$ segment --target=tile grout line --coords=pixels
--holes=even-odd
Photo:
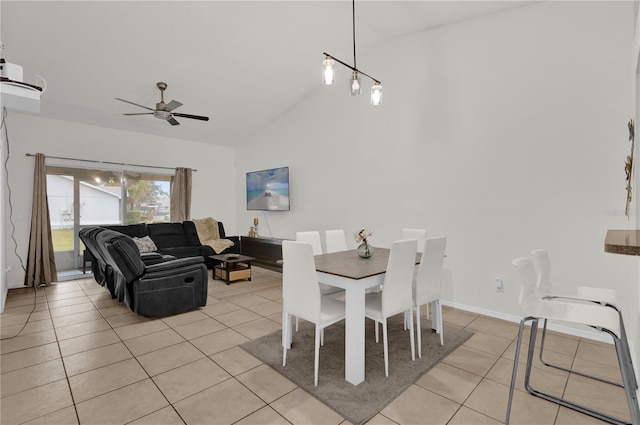
[[[183,423],[186,424],[186,422],[165,395],[140,362],[135,354],[130,349],[119,334],[117,333],[108,319],[96,305],[94,301],[89,298],[90,301],[94,307],[100,314],[120,341],[120,342],[130,354],[147,376],[147,379],[149,379],[178,416]],[[144,380],[140,380],[121,387],[96,396],[95,398],[126,387],[143,381]],[[128,422],[132,422],[154,413],[165,408],[166,406]],[[81,425],[81,421],[78,415],[78,423]],[[83,292],[87,293],[82,286]],[[83,401],[91,400],[91,398]],[[77,406],[76,408],[76,415],[77,413]],[[74,407],[76,406],[74,401]]]

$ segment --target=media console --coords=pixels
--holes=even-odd
[[[284,239],[273,238],[253,237],[241,236],[241,254],[255,258],[254,263],[266,266],[268,268],[274,268],[278,270],[282,269],[282,242]]]

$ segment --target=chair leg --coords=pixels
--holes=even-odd
[[[320,345],[323,346],[324,346],[324,328],[322,328],[320,332]]]
[[[383,329],[382,328],[383,334],[384,352],[385,372],[385,376],[388,377],[389,376],[388,359],[388,349],[387,328],[387,324],[386,317],[383,321],[382,325]],[[377,336],[377,331],[376,334]]]
[[[618,309],[619,317],[620,315],[621,343],[623,344],[622,351],[625,355],[625,361],[629,370],[634,371],[633,364],[626,334],[626,330],[624,324],[622,314]],[[638,389],[638,385],[635,373],[632,373],[631,388]]]
[[[436,300],[438,316],[438,325],[439,331],[440,341],[441,347],[443,344],[443,338],[444,334],[443,327],[443,322],[442,305],[440,299]]]
[[[283,347],[285,346],[289,349],[291,348],[292,340],[292,334],[290,331],[290,326],[287,330],[287,324],[291,325],[292,316],[287,313],[283,311],[282,322],[282,343]]]
[[[379,341],[379,332],[378,323],[377,321],[373,321],[375,322],[375,342],[378,343]]]
[[[314,371],[314,385],[317,386],[318,382],[319,357],[320,341],[321,335],[321,331],[320,327],[316,324],[315,337],[315,348]]]
[[[521,347],[521,343],[524,326],[527,321],[533,319],[532,317],[526,317],[521,320],[518,333],[512,375],[509,393],[505,421],[505,425],[509,425],[510,421],[510,415],[515,387],[517,373],[518,361]]]
[[[287,351],[289,345],[288,342],[288,338],[289,326],[287,326],[287,322],[291,323],[290,322],[290,318],[289,318],[287,313],[285,312],[284,311],[283,316],[282,340],[283,349],[283,367],[287,366],[286,365]]]
[[[412,360],[413,361],[415,361],[415,347],[414,330],[413,315],[409,314],[409,320],[410,340]],[[411,313],[410,309],[409,313]]]
[[[568,372],[603,382],[609,384],[621,387],[623,386],[622,384],[612,381],[593,375],[589,374],[548,362],[544,360],[543,355],[546,337],[547,324],[547,320],[543,318],[543,327],[541,335],[541,341],[539,353],[539,359],[544,365]]]
[[[631,417],[633,424],[640,424],[640,409],[638,403],[637,395],[635,386],[636,382],[635,373],[631,363],[627,360],[631,358],[628,349],[628,344],[620,338],[616,338],[612,333],[616,347],[616,351],[618,355],[618,360],[620,365],[622,378],[625,390],[625,394]]]
[[[421,338],[421,329],[420,310],[420,306],[418,305],[416,311],[415,309],[416,323],[416,331],[417,339],[418,357],[420,358],[422,357],[421,353],[422,353],[421,347],[422,349]]]
[[[530,394],[593,417],[606,422],[617,425],[625,425],[629,423],[622,420],[593,409],[547,393],[542,392],[534,388],[530,384],[530,380],[531,366],[535,350],[535,339],[537,324],[535,330],[532,323],[532,327],[529,351],[527,362],[527,370],[525,374],[525,387]],[[631,415],[633,425],[640,425],[640,414],[638,411],[638,403],[635,394],[635,389],[632,389],[633,377],[632,379],[633,370],[629,371],[626,356],[622,351],[625,345],[615,334],[607,329],[598,329],[609,334],[613,337],[618,358],[628,405]],[[537,318],[533,320],[537,323]]]

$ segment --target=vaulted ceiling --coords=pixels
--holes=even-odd
[[[49,118],[174,138],[231,146],[237,145],[320,88],[320,67],[324,50],[350,63],[353,56],[351,1],[41,1],[4,1],[0,3],[2,54],[6,61],[23,66],[25,82],[43,84],[35,78],[40,74],[46,81],[46,90],[42,95],[40,115]],[[528,1],[363,1],[356,2],[356,30],[359,67],[368,72],[374,46],[406,35],[532,3]],[[113,99],[117,96],[152,108],[161,97],[155,83],[160,81],[168,83],[164,101],[177,100],[184,104],[175,112],[210,116],[208,123],[179,117],[180,125],[172,126],[149,115],[128,117],[121,114],[147,111]]]

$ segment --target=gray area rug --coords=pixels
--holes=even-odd
[[[292,349],[288,351],[286,368],[282,366],[281,330],[239,345],[245,350],[289,379],[327,405],[355,425],[361,425],[375,415],[442,359],[474,334],[469,331],[450,326],[444,326],[444,345],[440,346],[439,337],[431,328],[430,320],[422,319],[422,358],[418,358],[416,349],[416,361],[411,360],[409,332],[403,330],[403,314],[389,318],[388,330],[389,346],[389,377],[384,376],[384,359],[382,339],[382,333],[380,329],[380,343],[376,344],[373,321],[366,319],[365,382],[355,386],[344,380],[344,321],[325,329],[325,344],[320,349],[319,372],[318,386],[313,386],[314,354],[314,325],[308,322],[301,322],[299,332],[294,332]]]

